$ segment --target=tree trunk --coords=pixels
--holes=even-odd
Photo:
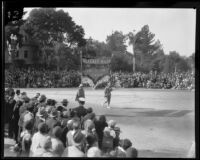
[[[135,71],[135,65],[136,67],[135,60],[135,56],[134,47],[134,43],[133,46],[133,74]]]

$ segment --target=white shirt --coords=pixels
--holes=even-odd
[[[40,143],[42,143],[45,139],[46,141],[46,137],[49,135],[44,135],[39,132],[37,132],[33,135],[32,139],[32,143],[30,149],[30,157],[34,154],[36,154],[34,153],[38,150],[37,149],[41,147]]]

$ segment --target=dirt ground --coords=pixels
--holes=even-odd
[[[90,88],[85,88],[86,98],[86,103],[85,107],[92,107],[97,116],[104,114],[107,118],[107,120],[113,119],[117,121],[117,124],[120,128],[122,132],[120,138],[127,138],[131,140],[133,144],[133,146],[139,150],[139,157],[169,158],[185,158],[193,141],[195,141],[195,127],[194,114],[195,102],[194,97],[195,93],[192,91],[152,89],[116,89],[112,92],[111,109],[103,108],[102,104],[104,100],[103,94],[104,94],[103,90],[94,90]],[[64,88],[60,89],[42,89],[39,88],[35,89],[20,89],[21,92],[26,91],[29,97],[33,97],[37,93],[45,94],[49,98],[53,98],[60,102],[63,98],[67,98],[70,102],[68,107],[71,108],[78,106],[77,102],[75,102],[75,96],[77,89],[73,88],[73,89]],[[13,153],[9,152],[8,147],[13,143],[10,139],[5,139],[4,146],[4,156],[15,156]]]

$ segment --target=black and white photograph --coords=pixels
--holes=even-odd
[[[8,5],[4,5],[4,50],[3,54],[4,72],[3,82],[4,90],[2,111],[4,135],[2,135],[4,142],[2,150],[3,157],[87,157],[156,158],[196,158],[195,117],[195,77],[196,12],[195,8],[146,8],[72,7],[24,7],[20,10],[9,10]],[[19,19],[14,18],[22,14]]]

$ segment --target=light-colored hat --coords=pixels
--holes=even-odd
[[[114,128],[117,123],[117,122],[113,120],[109,120],[111,121],[108,121],[108,126],[112,128]]]
[[[79,87],[83,87],[83,84],[80,84]]]
[[[79,99],[80,102],[85,102],[85,98],[81,97]]]

